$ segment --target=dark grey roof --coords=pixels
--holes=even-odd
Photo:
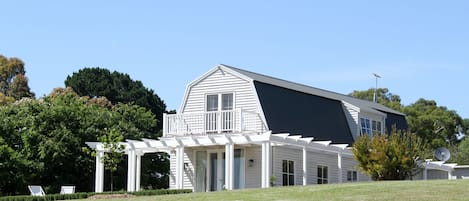
[[[252,79],[256,81],[265,83],[297,91],[318,96],[324,97],[330,99],[347,102],[361,109],[365,109],[372,110],[380,112],[393,113],[391,114],[405,115],[397,111],[384,106],[378,103],[373,102],[356,98],[346,95],[313,87],[273,77],[252,72],[227,65],[221,64],[223,66],[230,69],[235,71]]]

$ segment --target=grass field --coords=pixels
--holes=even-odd
[[[163,200],[174,201],[197,200],[267,200],[271,201],[302,200],[394,200],[398,201],[407,200],[469,200],[469,180],[435,180],[431,181],[395,181],[354,183],[321,185],[286,187],[276,187],[268,189],[254,189],[227,191],[203,193],[195,193],[175,195],[149,196],[138,197],[126,199],[121,199],[127,201],[159,201]]]

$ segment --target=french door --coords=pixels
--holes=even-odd
[[[206,115],[205,128],[207,132],[229,132],[233,130],[234,117],[233,112],[233,93],[225,93],[221,94],[217,94],[207,95],[206,100]]]
[[[208,151],[196,151],[196,176],[195,174],[196,185],[195,186],[196,192],[215,191],[222,190],[225,185],[225,152],[222,150],[212,150]],[[236,189],[244,188],[245,166],[244,149],[234,149],[234,179],[234,183],[233,187]]]

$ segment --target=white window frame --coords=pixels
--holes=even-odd
[[[348,170],[347,173],[347,181],[350,182],[358,182],[358,172],[355,170]]]
[[[295,185],[295,162],[291,160],[282,160],[282,185],[285,186],[291,186]],[[286,162],[286,172],[284,168],[284,163]],[[292,167],[290,169],[290,163],[292,163]],[[286,182],[285,180],[285,175],[287,180]]]
[[[329,178],[329,176],[328,178],[329,170],[328,166],[324,165],[317,165],[317,184],[328,184],[329,182],[328,183]],[[321,176],[320,178],[319,171],[321,171]],[[323,170],[326,170],[326,174],[324,174],[325,171]]]
[[[376,135],[377,134],[381,134],[383,131],[383,121],[373,119],[365,117],[360,117],[360,125],[359,123],[360,129],[360,135],[368,134],[370,136]]]

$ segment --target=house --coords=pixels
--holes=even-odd
[[[218,65],[188,85],[178,114],[163,114],[163,136],[159,139],[144,139],[140,141],[129,140],[125,142],[129,162],[127,191],[138,191],[140,187],[140,159],[143,154],[154,152],[167,152],[170,156],[170,189],[192,189],[197,192],[214,191],[225,189],[256,188],[266,188],[272,185],[304,185],[365,181],[371,179],[357,171],[357,164],[349,147],[359,135],[382,133],[389,130],[394,126],[398,129],[406,129],[407,125],[404,114],[398,112],[377,103],[361,100],[348,96],[260,74],[225,65]],[[101,143],[87,143],[98,151],[96,162],[96,192],[102,191],[103,181],[103,167],[99,160],[104,150]]]

